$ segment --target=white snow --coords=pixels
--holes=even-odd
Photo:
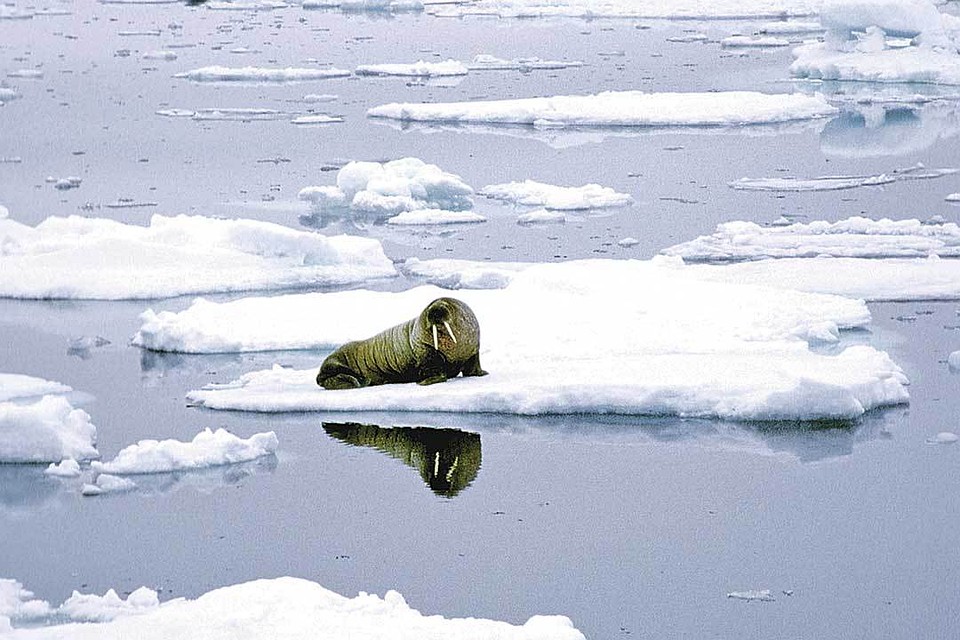
[[[324,114],[312,114],[296,117],[291,120],[291,124],[302,125],[327,124],[336,123],[340,123],[344,121],[343,117],[337,116],[332,116]]]
[[[359,65],[354,72],[358,75],[388,76],[440,77],[466,75],[469,71],[467,67],[457,60],[450,59],[440,62],[425,62],[421,60],[413,64],[394,63]]]
[[[279,441],[273,431],[256,434],[247,439],[240,438],[222,428],[212,431],[208,428],[200,432],[189,443],[171,439],[161,441],[153,440],[142,440],[121,450],[113,460],[106,462],[93,461],[91,467],[94,471],[106,474],[119,475],[161,473],[201,469],[209,467],[245,462],[276,453]]]
[[[536,70],[557,70],[584,66],[582,61],[566,61],[544,60],[537,57],[528,57],[509,59],[504,59],[488,54],[479,54],[465,67],[470,71],[492,71],[515,70],[526,72]]]
[[[69,298],[114,299],[155,298],[215,291],[260,290],[351,283],[396,275],[395,269],[377,240],[343,235],[331,237],[256,220],[229,220],[198,216],[153,216],[147,228],[102,218],[50,217],[33,228],[9,219],[0,219],[0,296],[24,298]]]
[[[102,597],[95,594],[82,594],[76,591],[58,608],[57,613],[75,622],[107,622],[124,616],[139,615],[154,610],[160,606],[157,592],[146,587],[140,587],[128,595],[126,599],[121,598],[114,589],[109,589]]]
[[[320,211],[335,210],[371,213],[383,216],[424,209],[440,209],[452,211],[459,211],[472,208],[470,197],[474,190],[458,176],[444,171],[417,158],[408,157],[383,163],[358,161],[348,163],[337,173],[336,186],[316,186],[303,188],[298,195],[301,200],[309,201]]]
[[[735,35],[720,39],[721,46],[727,48],[775,48],[789,46],[790,42],[786,39],[767,36],[751,36]]]
[[[905,169],[896,169],[887,173],[868,175],[853,175],[823,176],[806,179],[791,177],[763,178],[744,178],[728,183],[730,187],[739,190],[758,191],[802,192],[840,190],[871,186],[880,186],[906,180],[933,179],[957,173],[957,169],[926,169],[922,164]]]
[[[825,0],[821,14],[821,21],[828,31],[824,42],[804,45],[794,51],[796,59],[791,66],[793,76],[817,79],[898,83],[910,82],[960,85],[960,18],[940,12],[931,0]]]
[[[306,579],[283,577],[269,580],[258,580],[213,590],[192,601],[180,598],[156,605],[155,593],[147,589],[136,590],[125,602],[108,595],[96,600],[96,596],[74,602],[72,609],[96,614],[103,612],[114,618],[107,622],[56,625],[31,629],[18,629],[8,634],[9,640],[103,640],[136,638],[140,640],[170,640],[174,638],[270,638],[274,640],[289,640],[316,637],[333,637],[361,640],[585,640],[568,617],[535,615],[521,626],[479,618],[447,618],[437,615],[424,615],[409,606],[397,591],[387,591],[383,598],[363,592],[353,598],[342,596]],[[33,596],[20,594],[20,600]],[[38,617],[49,612],[38,610]]]
[[[196,110],[177,108],[162,109],[155,112],[159,115],[174,118],[189,118],[199,121],[238,121],[242,122],[279,120],[288,118],[290,114],[274,109],[254,107],[250,108],[204,108]]]
[[[775,123],[824,117],[838,112],[820,96],[807,96],[799,94],[768,94],[746,91],[692,93],[650,93],[639,91],[610,91],[591,95],[572,95],[506,100],[474,101],[451,103],[395,103],[383,105],[368,110],[368,116],[408,121],[536,125],[542,127],[585,126],[728,126]]]
[[[239,2],[230,0],[228,1],[212,1],[204,3],[204,7],[209,10],[258,11],[267,11],[284,8],[291,6],[283,2],[279,2],[271,0],[259,0],[252,2]]]
[[[819,221],[765,227],[753,222],[738,221],[720,224],[714,234],[673,246],[663,250],[662,254],[681,257],[687,261],[722,261],[755,260],[769,258],[797,258],[823,256],[869,258],[892,258],[923,257],[934,255],[945,257],[960,257],[960,227],[954,223],[927,224],[915,219],[895,221],[887,219],[876,220],[860,217],[853,217],[836,222]]]
[[[52,610],[48,602],[34,598],[34,593],[25,589],[21,583],[15,580],[0,578],[0,633],[11,630],[11,622],[30,622],[47,617],[51,614]]]
[[[238,68],[219,66],[208,66],[176,74],[176,78],[184,78],[197,82],[298,82],[352,76],[352,72],[338,69],[296,68],[292,67],[282,68],[264,68],[251,66]]]
[[[628,194],[617,192],[611,188],[592,183],[577,187],[565,187],[552,185],[530,180],[490,185],[482,188],[478,193],[486,197],[522,205],[535,206],[557,210],[580,210],[597,208],[627,206],[633,202],[633,198]]]
[[[635,246],[641,243],[638,239],[629,236],[618,240],[617,244],[622,247],[627,248]]]
[[[731,592],[727,594],[728,598],[750,601],[771,602],[776,600],[772,595],[770,590],[765,589],[763,590],[752,590]]]
[[[136,483],[128,479],[113,475],[102,473],[97,476],[94,484],[84,484],[81,489],[82,496],[94,496],[111,493],[120,493],[132,491],[138,489]]]
[[[566,223],[566,215],[562,211],[544,208],[541,208],[519,214],[517,218],[517,224],[524,225],[553,224]]]
[[[697,0],[479,0],[454,9],[460,13],[490,15],[511,18],[551,17],[556,16],[590,18],[677,18],[692,19],[764,17],[771,18],[812,15],[818,11],[822,0],[716,0],[709,2]]]
[[[386,224],[402,226],[414,226],[471,223],[486,222],[486,217],[470,211],[451,211],[440,209],[420,209],[411,211],[405,211],[388,219]]]
[[[948,432],[940,432],[933,437],[928,439],[927,442],[931,444],[952,444],[960,440],[960,436],[952,432]]]
[[[73,390],[66,385],[24,375],[0,373],[0,463],[57,463],[66,458],[84,460],[99,457],[95,447],[96,429],[86,412],[73,406],[66,395]]]
[[[806,339],[822,340],[827,322],[838,327],[863,326],[870,316],[861,301],[741,284],[707,285],[674,261],[653,261],[583,261],[532,266],[516,274],[504,290],[459,292],[477,313],[483,329],[481,358],[489,377],[461,378],[435,386],[389,385],[343,392],[325,392],[315,385],[316,370],[297,371],[280,368],[246,374],[234,382],[189,393],[189,401],[211,408],[257,411],[322,410],[411,410],[531,414],[572,413],[654,414],[752,419],[851,419],[872,408],[906,401],[905,377],[887,355],[869,347],[853,346],[833,356],[811,352]],[[439,291],[423,287],[404,293],[343,292],[335,301],[321,294],[313,300],[311,344],[361,338],[413,316]],[[274,319],[291,315],[276,298],[259,324],[274,327],[266,341],[275,346],[281,341]],[[378,308],[377,318],[342,327],[341,317],[361,318],[369,308]],[[643,283],[643,295],[623,295],[625,283]],[[222,342],[215,325],[207,325],[214,333],[211,343]],[[256,344],[258,338],[247,335],[247,346]],[[191,331],[193,341],[202,344],[204,339]],[[303,300],[291,302],[303,309]]]
[[[485,261],[481,262],[453,259],[443,259],[421,260],[417,258],[408,258],[405,262],[398,265],[398,269],[406,276],[419,278],[428,283],[448,289],[494,289],[506,287],[516,273],[533,265],[535,263],[524,263]]]
[[[44,472],[45,474],[56,477],[72,478],[81,476],[80,464],[77,461],[70,458],[66,458],[59,463],[51,463]]]

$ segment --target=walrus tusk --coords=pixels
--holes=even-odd
[[[439,351],[438,340],[437,330],[437,326],[434,324],[432,326],[433,342],[435,349]]]
[[[457,343],[457,339],[453,332],[449,323],[450,322],[444,321],[445,328],[455,344]]]

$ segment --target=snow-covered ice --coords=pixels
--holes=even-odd
[[[302,189],[297,196],[301,199],[310,202],[320,211],[347,211],[385,216],[425,209],[439,209],[451,211],[460,211],[472,208],[473,204],[470,198],[474,190],[458,176],[444,171],[417,158],[408,157],[383,163],[359,161],[350,162],[337,172],[336,186],[313,186]]]
[[[552,185],[531,180],[489,185],[477,192],[486,197],[522,205],[542,207],[546,209],[563,210],[579,210],[597,208],[626,206],[633,202],[633,198],[628,194],[617,192],[611,188],[592,183],[577,187],[565,187]]]
[[[517,217],[517,224],[524,225],[555,224],[566,222],[566,214],[559,210],[542,208],[519,214]]]
[[[958,193],[951,193],[944,197],[945,201],[950,202],[960,202],[960,192],[956,192]]]
[[[455,12],[470,14],[495,15],[508,18],[554,17],[607,18],[680,18],[684,19],[747,18],[778,18],[813,15],[818,11],[822,0],[717,0],[713,2],[703,2],[699,0],[480,0],[456,7]]]
[[[105,473],[100,473],[93,483],[85,483],[81,489],[82,496],[95,496],[112,493],[120,493],[131,492],[137,489],[137,484],[127,478]]]
[[[79,477],[81,474],[81,468],[77,461],[70,458],[66,458],[59,463],[52,463],[45,469],[44,473],[51,476],[69,478]]]
[[[544,60],[538,57],[528,57],[509,59],[504,59],[488,54],[478,54],[465,67],[470,71],[492,71],[515,70],[526,72],[537,70],[557,70],[584,66],[582,61],[568,61]]]
[[[760,178],[742,178],[728,183],[731,188],[747,191],[765,191],[800,192],[842,190],[862,187],[879,186],[905,180],[933,179],[958,173],[956,169],[927,169],[921,165],[904,169],[896,169],[887,173],[868,175],[853,175],[823,176],[805,179],[792,177]]]
[[[94,461],[90,467],[96,472],[115,475],[146,474],[203,469],[208,467],[240,463],[276,453],[278,440],[274,431],[259,433],[245,439],[239,437],[222,428],[212,431],[208,428],[201,431],[189,443],[171,439],[161,441],[153,440],[142,440],[121,450],[113,460],[105,462]]]
[[[836,222],[819,221],[765,227],[753,222],[741,221],[721,223],[713,234],[664,249],[662,254],[681,257],[686,261],[736,261],[772,258],[797,258],[823,256],[868,258],[900,258],[936,256],[945,257],[960,257],[960,226],[954,223],[927,224],[915,219],[894,221],[887,219],[876,220],[860,217],[854,217]]]
[[[173,118],[190,118],[197,121],[238,121],[242,122],[259,121],[269,121],[287,119],[289,114],[279,110],[267,108],[252,107],[248,108],[203,108],[195,110],[176,108],[161,109],[156,111],[157,115]]]
[[[486,222],[486,217],[471,211],[452,211],[440,209],[418,209],[420,210],[405,211],[387,219],[387,224],[401,226],[417,226],[471,223]]]
[[[590,95],[572,95],[505,100],[475,101],[448,103],[393,103],[368,109],[369,116],[395,120],[458,123],[519,124],[543,127],[581,126],[731,126],[776,123],[826,117],[839,111],[822,97],[797,94],[770,94],[748,91],[669,93],[650,93],[639,91],[609,91]]]
[[[0,104],[1,106],[4,102],[8,102],[15,99],[19,97],[19,93],[15,89],[8,87],[0,86]]]
[[[100,640],[137,638],[141,640],[169,640],[173,638],[266,638],[288,640],[321,636],[371,640],[585,640],[568,617],[556,615],[534,615],[523,626],[479,618],[447,618],[437,615],[424,615],[410,607],[398,591],[387,591],[383,598],[362,592],[353,598],[342,596],[306,579],[284,577],[268,580],[258,580],[213,590],[194,600],[180,598],[158,604],[155,591],[139,588],[124,601],[110,591],[104,597],[75,594],[57,611],[69,618],[70,611],[80,619],[95,620],[99,617],[107,622],[60,624],[30,629],[16,629],[8,633],[9,640]],[[31,600],[33,593],[22,591],[22,585],[9,580],[19,589],[9,601],[33,603],[33,619],[53,618],[54,613],[46,602]],[[5,602],[0,591],[0,606]]]
[[[304,0],[300,3],[303,9],[338,9],[348,12],[392,12],[419,11],[424,8],[423,0]]]
[[[328,69],[286,67],[288,68],[264,68],[251,66],[236,68],[220,66],[208,66],[176,74],[175,77],[188,79],[197,82],[246,82],[250,83],[267,82],[299,82],[352,76],[352,71],[332,68]]]
[[[948,359],[948,366],[950,370],[956,372],[960,372],[960,350],[949,353]]]
[[[325,124],[340,123],[344,121],[343,117],[323,114],[312,114],[295,117],[291,121],[292,124],[301,125],[308,125]]]
[[[786,39],[769,36],[751,36],[735,35],[720,39],[721,46],[728,48],[776,48],[789,46],[790,42]]]
[[[819,21],[789,20],[791,21],[783,21],[771,22],[761,25],[758,31],[763,34],[778,35],[809,34],[825,30]]]
[[[299,371],[281,368],[249,373],[234,382],[190,392],[189,401],[211,408],[257,411],[324,410],[415,410],[530,414],[577,413],[662,414],[740,419],[852,419],[872,408],[906,401],[905,377],[886,354],[865,346],[850,347],[833,356],[813,352],[806,342],[836,335],[836,328],[863,326],[870,317],[862,301],[742,284],[709,285],[672,260],[651,261],[583,261],[532,266],[516,274],[505,290],[461,291],[459,295],[477,312],[483,331],[481,358],[490,375],[483,378],[462,378],[428,388],[412,385],[389,385],[346,392],[326,392],[315,386],[315,370]],[[162,338],[163,324],[173,324],[174,340],[189,341],[194,352],[239,342],[248,347],[299,348],[362,338],[414,315],[441,290],[422,287],[403,293],[347,292],[256,303],[269,314],[224,338],[221,314],[238,317],[233,308],[210,305],[200,322],[209,334],[182,325],[175,313],[150,331],[155,347],[175,346]],[[277,320],[294,314],[312,303],[312,334],[301,330],[283,342]],[[369,307],[380,310],[377,318],[343,327],[338,317],[360,318]],[[643,296],[623,296],[623,282],[644,282]],[[549,321],[563,316],[563,324]]]
[[[522,271],[535,263],[500,262],[494,261],[476,261],[453,259],[441,259],[421,260],[417,258],[409,258],[397,267],[404,275],[421,279],[426,282],[447,289],[493,289],[506,287],[517,272]]]
[[[763,590],[753,590],[729,592],[727,595],[728,598],[749,601],[769,602],[776,601],[769,589],[765,589]]]
[[[216,291],[249,291],[353,283],[396,275],[396,271],[377,240],[344,235],[331,237],[260,221],[239,219],[229,220],[198,216],[154,216],[147,227],[126,224],[105,218],[50,217],[33,228],[9,219],[0,219],[0,296],[24,298],[68,298],[113,299],[156,298]]]
[[[8,632],[12,630],[11,622],[19,623],[30,622],[48,617],[53,612],[48,602],[34,598],[34,593],[24,588],[23,584],[13,579],[0,578],[0,633]]]
[[[24,375],[0,373],[0,463],[57,463],[66,458],[85,460],[99,457],[95,447],[96,429],[87,413],[81,409],[75,408],[67,396],[73,389],[59,383]]]
[[[426,62],[422,60],[412,64],[396,63],[370,64],[358,66],[354,72],[358,75],[381,76],[437,77],[466,75],[469,71],[465,65],[456,60],[449,59],[441,62]]]

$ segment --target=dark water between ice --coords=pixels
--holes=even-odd
[[[152,586],[167,600],[259,577],[301,576],[348,595],[397,589],[423,613],[523,621],[536,612],[567,614],[589,638],[951,638],[960,626],[960,446],[929,446],[927,437],[960,428],[960,379],[943,361],[960,346],[958,303],[873,304],[872,332],[847,338],[888,349],[912,380],[910,406],[878,412],[849,428],[824,430],[673,419],[366,414],[243,415],[186,408],[184,392],[278,362],[304,367],[321,362],[323,352],[198,356],[144,354],[127,344],[143,308],[182,309],[187,300],[121,303],[0,301],[0,369],[60,381],[91,397],[83,406],[93,417],[105,459],[139,438],[190,438],[202,428],[224,426],[240,435],[275,429],[281,441],[276,460],[200,474],[158,476],[143,491],[100,499],[81,498],[75,485],[43,476],[41,468],[0,466],[0,576],[17,578],[41,597],[59,603],[75,588],[88,592]],[[174,6],[130,7],[82,2],[68,4],[74,15],[0,22],[0,71],[43,66],[43,80],[9,80],[23,96],[0,109],[0,157],[22,160],[0,164],[0,201],[16,219],[33,224],[50,215],[85,213],[144,223],[153,212],[257,217],[297,226],[300,187],[334,182],[321,168],[353,159],[421,158],[460,175],[472,186],[530,178],[572,186],[594,181],[633,194],[636,205],[548,228],[518,228],[514,209],[477,200],[489,223],[441,237],[365,229],[383,240],[390,256],[547,259],[558,257],[647,257],[729,220],[838,219],[852,215],[959,218],[942,196],[960,190],[956,177],[837,192],[782,195],[733,191],[725,183],[739,178],[879,173],[924,162],[928,167],[960,167],[958,104],[941,102],[883,113],[847,112],[833,121],[741,130],[658,130],[406,129],[365,119],[364,109],[384,102],[512,97],[634,88],[661,91],[723,89],[785,90],[790,51],[726,52],[715,43],[669,43],[665,38],[696,28],[716,37],[754,29],[749,23],[656,23],[638,30],[634,21],[442,19],[412,14],[390,19],[290,9],[253,15]],[[311,57],[348,70],[361,63],[414,61],[434,54],[468,61],[476,53],[582,60],[589,66],[556,72],[471,74],[455,87],[413,86],[400,79],[348,79],[290,85],[204,86],[170,78],[176,72],[211,64],[293,66]],[[344,124],[299,129],[285,121],[201,123],[155,115],[160,108],[259,107],[301,111],[306,93],[338,94],[324,109],[345,116]],[[68,350],[69,338],[100,335],[112,343],[83,353]],[[727,592],[770,588],[775,603],[732,601]],[[188,43],[174,62],[140,60],[140,53]],[[57,192],[45,177],[82,176],[80,189]],[[97,207],[122,197],[158,206],[115,211]],[[118,31],[154,28],[161,36],[118,36]],[[624,235],[642,241],[629,251],[614,245]],[[262,54],[229,54],[241,44]],[[331,234],[349,225],[332,220]]]

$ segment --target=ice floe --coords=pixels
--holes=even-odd
[[[556,0],[479,0],[454,9],[459,13],[493,15],[510,18],[552,17],[607,18],[681,18],[685,19],[706,18],[778,18],[813,15],[819,10],[822,0],[720,0],[705,3],[699,0],[565,0],[561,2]]]
[[[143,440],[120,451],[114,459],[106,462],[94,461],[90,467],[96,472],[117,475],[148,474],[202,469],[209,467],[247,462],[260,457],[275,454],[279,441],[273,431],[256,434],[247,439],[241,438],[221,428],[214,431],[207,429],[200,431],[189,443],[171,439],[161,441],[153,440]]]
[[[198,121],[237,121],[241,122],[285,120],[289,118],[290,114],[275,109],[263,108],[206,108],[195,110],[176,108],[169,108],[156,111],[157,115],[172,118],[188,118]]]
[[[351,76],[351,71],[332,68],[328,69],[286,67],[288,68],[264,68],[251,66],[236,68],[220,66],[208,66],[176,74],[175,77],[188,79],[195,82],[245,82],[249,83],[272,82],[299,82]]]
[[[948,360],[947,360],[949,369],[952,371],[960,371],[960,350],[949,353]]]
[[[79,463],[75,460],[71,458],[65,458],[59,463],[52,463],[45,469],[44,474],[51,476],[69,478],[79,477],[81,474],[81,469]]]
[[[552,224],[565,223],[567,218],[565,214],[561,211],[542,208],[519,214],[517,217],[517,224],[524,225],[531,225]]]
[[[67,395],[73,389],[59,383],[24,375],[0,373],[0,463],[58,463],[64,459],[85,460],[99,457],[95,447],[96,429],[87,413],[73,405]]]
[[[798,77],[828,80],[909,83],[960,84],[960,18],[940,11],[931,0],[825,0],[821,13],[821,21],[828,31],[824,42],[805,45],[795,49],[796,60],[791,66],[792,75]]]
[[[387,219],[387,224],[401,226],[415,226],[472,223],[486,222],[486,217],[471,211],[451,211],[440,209],[418,209],[420,210],[405,211]]]
[[[209,10],[240,11],[268,11],[290,7],[288,3],[271,0],[258,0],[250,2],[229,0],[227,1],[211,1],[204,3],[204,7]]]
[[[535,263],[526,263],[485,261],[481,262],[455,259],[443,259],[421,260],[417,258],[409,258],[404,262],[399,264],[398,268],[405,276],[418,278],[428,283],[448,289],[493,289],[506,287],[515,274],[531,266]],[[544,212],[555,214],[558,212]]]
[[[444,171],[419,159],[409,157],[383,163],[358,161],[350,162],[338,171],[335,186],[316,186],[303,188],[298,195],[299,199],[311,202],[319,212],[331,211],[364,213],[385,216],[395,215],[407,211],[427,209],[440,209],[452,211],[460,211],[472,208],[473,204],[470,198],[474,190],[458,176]]]
[[[752,590],[731,592],[727,594],[728,598],[748,601],[771,602],[775,601],[775,598],[769,589],[762,590]]]
[[[469,72],[468,68],[457,60],[450,59],[440,62],[425,62],[421,60],[413,64],[393,63],[359,65],[354,72],[358,75],[379,76],[403,76],[426,77],[460,76],[465,75]]]
[[[148,51],[142,54],[142,59],[147,60],[151,60],[172,61],[177,59],[178,55],[175,51],[169,50],[156,50],[154,51]]]
[[[392,12],[419,11],[424,8],[423,0],[303,0],[300,5],[304,9],[339,9],[346,12],[361,12],[365,11],[376,12]]]
[[[960,436],[952,432],[948,432],[940,432],[933,437],[928,439],[927,442],[931,444],[952,444],[960,441]]]
[[[4,104],[3,103],[11,101],[19,97],[19,93],[15,89],[8,87],[0,86],[0,105]]]
[[[819,21],[790,20],[786,21],[771,22],[761,25],[758,31],[762,34],[778,35],[807,34],[819,32],[825,30]]]
[[[650,93],[639,91],[609,91],[591,95],[573,95],[504,100],[459,102],[455,103],[393,103],[368,109],[368,116],[406,121],[534,125],[540,127],[585,126],[729,126],[776,123],[825,117],[838,112],[821,97],[798,94],[769,94],[747,91],[671,93]]]
[[[340,116],[334,116],[323,114],[312,114],[310,115],[306,115],[294,117],[291,121],[292,124],[299,125],[309,125],[326,124],[341,123],[345,120]]]
[[[958,193],[951,193],[944,197],[945,201],[950,202],[960,202],[960,192],[956,192]]]
[[[805,419],[854,419],[868,409],[906,401],[905,377],[887,355],[869,347],[851,347],[831,356],[811,351],[807,341],[835,340],[837,328],[862,326],[870,317],[862,301],[740,284],[709,285],[672,261],[586,261],[532,266],[516,274],[504,290],[459,292],[476,312],[483,328],[481,356],[489,377],[462,378],[428,388],[415,385],[389,385],[339,393],[320,390],[315,383],[315,370],[299,371],[280,368],[246,374],[235,382],[190,392],[189,401],[211,408],[256,411],[324,410],[406,410],[537,414],[566,413],[663,414],[752,420]],[[401,293],[345,292],[336,298],[313,297],[311,346],[365,337],[414,315],[439,291],[428,286]],[[275,330],[253,329],[275,348],[283,343],[274,319],[291,316],[284,303],[303,308],[304,301],[289,297],[282,303],[275,299],[261,325]],[[200,348],[246,339],[247,347],[259,341],[248,334],[223,340],[224,322],[210,323],[204,323],[213,333],[207,346],[199,332],[180,327],[174,331]],[[360,318],[368,308],[378,308],[377,318],[344,328],[337,316]],[[623,285],[630,282],[643,282],[643,295],[623,296]],[[288,348],[306,334],[300,329]],[[157,343],[161,326],[152,332]]]
[[[878,186],[906,180],[931,179],[956,174],[958,169],[928,169],[919,165],[905,169],[896,169],[886,173],[871,175],[855,175],[823,176],[806,179],[791,177],[763,178],[744,178],[728,183],[730,187],[738,190],[755,191],[800,192],[840,190],[871,186]]]
[[[789,46],[790,42],[786,39],[770,36],[751,36],[735,35],[720,39],[721,46],[727,48],[776,48]]]
[[[478,54],[465,67],[470,71],[492,71],[515,70],[526,72],[537,70],[557,70],[584,66],[582,61],[566,61],[544,60],[537,57],[531,57],[508,59],[504,59],[488,54]]]
[[[147,228],[102,218],[50,217],[33,228],[9,219],[0,219],[0,297],[114,299],[157,298],[217,291],[245,291],[345,284],[396,275],[396,271],[377,240],[343,235],[331,237],[256,220],[229,220],[198,216],[153,216]]]
[[[628,194],[617,192],[610,188],[591,183],[580,187],[565,187],[552,185],[530,180],[490,185],[482,188],[478,193],[489,198],[522,205],[543,207],[544,209],[565,210],[578,210],[598,208],[626,206],[633,202],[633,198]]]
[[[96,478],[93,483],[84,483],[81,489],[82,496],[94,496],[111,493],[122,493],[135,491],[138,485],[130,479],[117,476],[111,474],[101,473]]]
[[[243,583],[213,590],[193,600],[180,598],[160,603],[152,590],[142,588],[135,591],[124,601],[110,591],[104,597],[76,594],[58,610],[52,610],[47,602],[30,599],[34,596],[13,580],[0,582],[0,589],[11,583],[9,598],[0,597],[0,606],[7,600],[31,614],[0,617],[0,624],[25,620],[56,621],[55,611],[67,618],[92,620],[84,624],[73,623],[12,630],[10,640],[70,640],[137,638],[143,640],[166,640],[177,637],[210,638],[236,637],[239,629],[247,636],[280,640],[318,636],[347,637],[358,640],[585,640],[568,617],[556,615],[533,615],[523,626],[479,618],[447,618],[437,615],[424,615],[410,607],[397,591],[387,591],[383,598],[362,592],[353,598],[342,596],[308,580],[289,577]]]
[[[915,219],[895,221],[887,219],[876,220],[860,217],[854,217],[833,223],[824,221],[765,227],[753,222],[739,221],[719,224],[715,233],[667,248],[662,252],[666,255],[682,257],[686,261],[709,261],[713,262],[825,256],[867,258],[899,258],[936,256],[945,257],[960,257],[960,227],[954,223],[927,224]]]

